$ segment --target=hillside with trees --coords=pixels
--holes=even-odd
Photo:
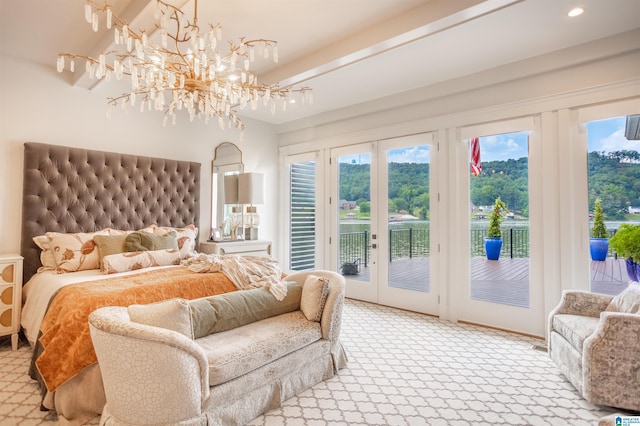
[[[633,151],[617,151],[612,153],[594,152],[588,153],[589,181],[589,207],[591,212],[596,198],[600,197],[606,220],[619,220],[624,219],[629,206],[640,206],[640,153]],[[471,202],[478,206],[492,205],[498,195],[505,202],[509,210],[519,215],[528,217],[528,159],[524,157],[516,160],[512,159],[504,161],[488,161],[482,163],[483,171],[479,176],[470,176],[470,192]],[[420,218],[427,218],[429,199],[429,164],[419,163],[389,163],[389,212],[406,211]],[[359,203],[370,200],[370,188],[369,181],[370,165],[340,163],[340,198]]]
[[[610,220],[621,220],[625,218],[629,206],[640,207],[640,152],[624,150],[609,153],[601,152],[590,152],[588,156],[589,178],[589,203],[590,211],[593,211],[595,199],[600,197],[605,219]]]

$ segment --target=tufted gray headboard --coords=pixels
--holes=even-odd
[[[24,258],[24,283],[32,276],[40,265],[40,250],[33,241],[32,237],[49,232],[93,232],[107,227],[126,230],[139,229],[151,224],[178,227],[194,224],[199,227],[200,199],[200,163],[113,153],[29,142],[25,143],[24,160],[21,253]]]

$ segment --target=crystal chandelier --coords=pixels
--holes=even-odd
[[[294,102],[297,96],[303,104],[312,101],[310,88],[281,88],[277,85],[259,84],[257,76],[249,69],[255,57],[271,58],[278,63],[277,41],[265,39],[246,40],[243,36],[237,43],[229,41],[227,53],[221,53],[219,49],[221,42],[221,26],[209,24],[205,33],[198,27],[197,9],[199,3],[195,0],[193,20],[189,21],[185,13],[180,9],[161,0],[157,0],[156,27],[160,35],[160,43],[154,42],[145,31],[135,31],[122,19],[113,12],[110,4],[97,5],[94,1],[89,0],[85,6],[85,17],[96,33],[99,28],[98,12],[106,14],[106,28],[114,30],[114,49],[102,52],[97,58],[69,53],[59,53],[56,69],[61,73],[67,65],[73,73],[76,59],[85,60],[86,71],[92,79],[103,79],[108,81],[113,77],[119,80],[128,75],[131,81],[131,91],[109,99],[109,117],[114,106],[125,108],[134,107],[138,103],[141,111],[153,109],[164,112],[164,126],[170,118],[175,125],[177,111],[186,110],[192,120],[197,117],[207,121],[217,116],[221,128],[234,126],[241,130],[244,126],[236,111],[249,105],[255,110],[261,102],[274,113],[279,104],[284,112],[288,102]]]

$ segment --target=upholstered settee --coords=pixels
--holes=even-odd
[[[580,291],[565,291],[558,306],[550,313],[548,350],[551,358],[560,370],[585,399],[593,404],[616,407],[635,411],[640,410],[640,287],[637,283],[631,285],[616,297]]]
[[[345,282],[341,275],[328,271],[293,273],[284,279],[289,282],[287,294],[283,301],[277,302],[267,289],[244,290],[192,301],[173,299],[155,304],[99,308],[89,318],[91,334],[103,377],[106,400],[100,424],[116,425],[174,424],[179,425],[242,425],[269,410],[280,406],[283,401],[322,381],[333,377],[348,361],[339,339]]]

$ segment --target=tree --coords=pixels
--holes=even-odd
[[[358,204],[360,211],[361,214],[369,214],[371,210],[369,201],[360,201]]]
[[[415,198],[414,211],[414,215],[423,220],[429,219],[428,214],[429,210],[430,198],[429,193],[423,193]]]
[[[409,205],[407,201],[403,198],[396,198],[393,200],[397,208],[397,211],[402,211],[400,210],[408,211],[409,207]]]
[[[603,210],[601,204],[601,199],[597,198],[595,201],[594,216],[594,225],[592,229],[592,238],[607,238],[608,236],[604,220]]]
[[[501,232],[500,225],[504,219],[504,215],[509,212],[508,211],[504,202],[499,197],[495,199],[494,205],[489,215],[489,223],[488,234],[487,234],[489,238],[501,238]]]

